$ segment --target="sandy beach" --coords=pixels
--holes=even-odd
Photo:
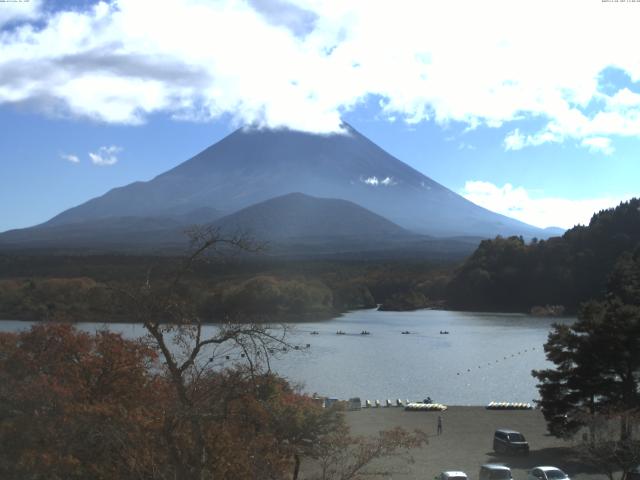
[[[594,472],[577,461],[571,451],[572,443],[548,435],[542,413],[538,410],[513,410],[503,411],[487,410],[483,407],[454,407],[442,413],[432,412],[408,412],[401,408],[373,408],[347,412],[346,419],[354,434],[373,435],[382,430],[398,426],[408,429],[421,429],[429,435],[429,444],[413,452],[415,463],[406,464],[395,459],[377,462],[368,467],[365,476],[372,479],[412,479],[431,480],[440,472],[446,470],[462,470],[473,480],[477,479],[480,466],[486,463],[504,463],[512,469],[514,480],[526,480],[528,470],[536,466],[545,465],[557,466],[569,474],[572,480],[601,480],[606,476]],[[492,447],[493,433],[498,428],[514,429],[524,434],[530,445],[530,454],[526,456],[504,456],[494,454]],[[438,414],[442,417],[443,431],[441,435],[436,434]]]

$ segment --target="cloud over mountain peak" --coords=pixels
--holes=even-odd
[[[530,117],[547,123],[539,131],[522,131],[523,139],[508,136],[504,144],[523,147],[575,139],[637,135],[640,131],[640,104],[637,93],[628,88],[604,94],[600,83],[603,72],[614,65],[636,82],[640,77],[635,48],[640,9],[630,9],[622,16],[617,5],[576,0],[518,3],[500,0],[492,3],[494,15],[483,2],[413,2],[387,3],[298,0],[279,0],[269,6],[264,2],[231,2],[123,0],[100,3],[84,10],[46,12],[35,9],[14,20],[25,22],[0,33],[0,66],[5,74],[0,91],[0,103],[57,101],[65,113],[116,123],[141,124],[151,113],[166,112],[181,120],[207,120],[230,114],[240,124],[254,124],[271,128],[286,127],[314,133],[339,132],[342,114],[370,98],[379,98],[380,115],[407,121],[460,122],[473,129],[481,126],[493,128]],[[580,22],[574,22],[567,41],[567,21],[580,12]],[[27,21],[37,16],[37,27]]]

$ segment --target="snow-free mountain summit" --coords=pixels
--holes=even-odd
[[[171,222],[172,228],[181,223],[208,223],[270,199],[296,192],[319,198],[336,199],[352,202],[412,233],[440,237],[462,236],[487,237],[502,235],[547,236],[543,230],[479,207],[429,178],[386,152],[345,123],[344,133],[327,135],[312,134],[288,130],[240,129],[176,167],[146,182],[137,182],[114,189],[101,196],[63,212],[36,228],[21,230],[34,241],[51,229],[58,231],[57,240],[62,240],[65,230],[78,232],[86,225],[104,224],[103,231],[110,224],[118,224],[123,234],[121,218],[128,218],[127,225],[134,230],[138,218],[142,226],[151,220]],[[7,233],[15,243],[20,236],[16,230],[0,235],[0,244],[8,241]],[[293,224],[289,230],[301,233]]]

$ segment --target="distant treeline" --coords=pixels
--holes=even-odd
[[[324,261],[294,262],[253,261],[240,260],[199,264],[188,283],[190,297],[201,318],[211,321],[222,321],[231,317],[235,318],[263,316],[267,319],[296,321],[328,317],[347,310],[376,307],[379,303],[390,309],[407,310],[437,305],[442,302],[451,267],[422,261],[366,262],[330,262]],[[0,262],[0,318],[35,320],[42,319],[80,321],[127,321],[132,320],[123,303],[117,300],[118,292],[140,288],[148,278],[160,285],[180,263],[180,258],[102,255],[98,256],[2,256]]]
[[[386,310],[408,310],[431,307],[440,307],[467,310],[528,311],[555,312],[575,313],[582,302],[603,297],[608,276],[618,262],[625,262],[625,253],[640,252],[640,199],[634,199],[615,208],[595,213],[588,226],[576,226],[561,237],[527,242],[522,237],[498,238],[484,241],[462,265],[421,260],[314,260],[300,261],[266,258],[238,258],[198,265],[188,285],[191,300],[201,317],[209,321],[218,321],[233,317],[263,315],[266,319],[297,321],[331,316],[347,310],[380,306]],[[140,287],[148,278],[160,283],[179,267],[182,258],[121,255],[58,256],[54,255],[0,255],[0,319],[54,319],[78,321],[130,321],[130,314],[114,296],[119,291]]]
[[[484,241],[456,272],[447,287],[446,296],[448,305],[454,308],[511,311],[528,311],[535,306],[563,305],[568,313],[574,313],[581,302],[604,295],[607,279],[617,261],[624,261],[623,253],[631,253],[640,248],[640,199],[633,199],[614,208],[602,211],[593,216],[588,226],[578,226],[569,230],[562,236],[543,241],[534,239],[527,244],[521,237],[499,238]]]

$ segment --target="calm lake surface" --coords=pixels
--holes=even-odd
[[[553,322],[572,323],[574,318],[542,318],[525,315],[424,310],[412,312],[382,312],[375,310],[360,310],[347,313],[333,320],[290,325],[293,329],[289,341],[311,347],[290,351],[272,360],[272,369],[292,381],[303,384],[305,391],[345,399],[358,396],[363,400],[408,399],[414,401],[430,397],[435,401],[451,405],[481,405],[493,401],[530,402],[538,396],[531,370],[549,367],[542,348]],[[110,324],[108,328],[133,338],[143,335],[144,329],[138,324]],[[0,331],[12,331],[29,328],[30,322],[0,321]],[[104,324],[82,323],[77,326],[88,331],[104,328]],[[243,361],[238,354],[231,354],[230,362]],[[362,330],[370,331],[370,335],[359,335]],[[345,331],[346,335],[336,335],[337,330]],[[439,333],[444,330],[451,332],[447,335]],[[408,330],[412,334],[400,334]]]

